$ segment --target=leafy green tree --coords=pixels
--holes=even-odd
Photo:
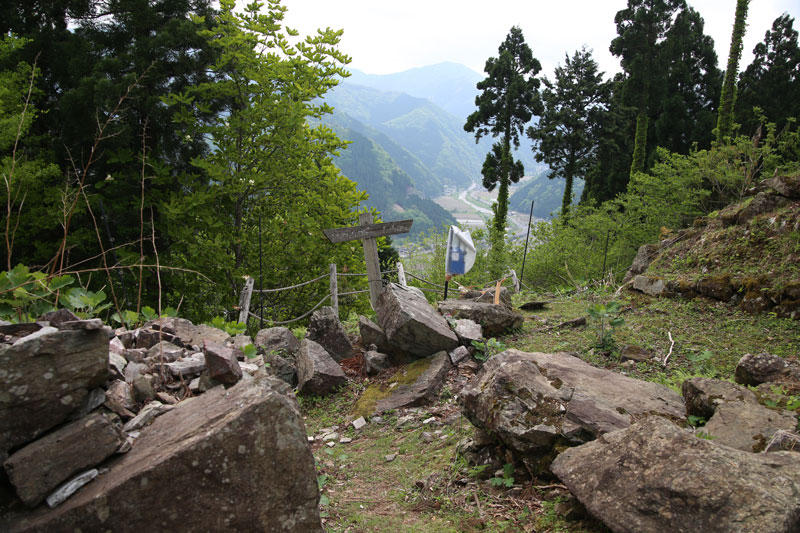
[[[298,35],[281,25],[286,9],[278,0],[270,0],[263,9],[259,3],[249,4],[241,14],[235,11],[234,0],[223,0],[216,24],[206,31],[198,18],[199,30],[217,52],[213,79],[169,96],[165,101],[180,110],[177,116],[193,137],[205,139],[213,148],[209,155],[192,160],[197,171],[182,177],[180,189],[164,205],[175,253],[169,255],[170,262],[201,271],[216,284],[214,297],[201,305],[230,309],[242,284],[242,275],[256,273],[259,263],[259,231],[263,248],[261,265],[270,288],[310,279],[335,261],[342,269],[357,263],[361,247],[328,244],[320,229],[355,224],[355,209],[365,196],[334,167],[330,156],[346,146],[326,126],[309,126],[332,109],[320,98],[337,83],[337,77],[347,75],[342,66],[350,59],[336,49],[341,33],[327,29],[294,44],[290,40]],[[328,289],[319,285],[308,293],[281,293],[275,316],[299,314],[310,306],[309,299],[325,294]],[[197,278],[180,275],[183,288],[197,287]],[[209,114],[207,110],[221,108],[218,113]]]
[[[737,109],[737,120],[742,124],[743,132],[753,134],[760,124],[758,113],[753,111],[755,107],[760,108],[769,122],[774,122],[779,129],[783,129],[787,124],[790,117],[800,118],[800,46],[798,46],[798,31],[793,28],[794,19],[785,13],[774,21],[771,29],[766,32],[764,41],[755,45],[753,61],[742,74],[739,85],[739,105]]]
[[[519,138],[532,116],[542,114],[542,105],[538,89],[541,81],[536,77],[542,67],[525,41],[521,29],[514,26],[498,49],[498,57],[490,57],[485,64],[487,78],[477,83],[477,88],[482,91],[475,99],[477,110],[468,116],[464,127],[465,131],[474,132],[477,143],[485,135],[501,139],[494,144],[483,165],[483,185],[490,191],[499,185],[498,199],[493,208],[494,213],[492,247],[493,263],[492,274],[499,277],[502,273],[504,252],[504,244],[508,204],[508,190],[510,182],[517,182],[524,172],[521,162],[514,160],[511,147],[519,148]]]
[[[662,47],[662,61],[664,73],[664,90],[658,102],[654,102],[653,147],[658,146],[677,153],[688,154],[695,143],[701,148],[709,147],[713,136],[712,132],[717,114],[716,110],[723,75],[717,67],[717,58],[712,38],[704,34],[704,21],[698,12],[689,7],[680,11],[666,34]]]
[[[562,216],[566,222],[572,201],[573,182],[575,178],[583,178],[593,163],[597,142],[598,115],[607,103],[608,87],[589,51],[584,48],[575,52],[572,57],[566,56],[564,65],[555,68],[555,81],[544,79],[545,88],[541,92],[544,109],[538,124],[529,127],[527,133],[534,143],[537,162],[546,162],[551,170],[549,178],[564,178],[566,182],[561,210]]]
[[[715,133],[717,142],[722,143],[726,137],[730,137],[733,130],[734,110],[737,94],[736,83],[742,50],[742,43],[746,28],[747,11],[749,6],[749,0],[737,0],[737,3],[726,72],[723,85],[721,91],[719,111]]]
[[[615,20],[618,36],[611,42],[610,51],[621,58],[621,65],[628,78],[625,85],[625,90],[629,101],[637,110],[633,155],[631,165],[631,173],[644,170],[646,166],[648,127],[653,106],[657,105],[661,96],[664,69],[661,63],[663,43],[677,11],[685,6],[685,0],[628,0],[628,7],[617,12]]]

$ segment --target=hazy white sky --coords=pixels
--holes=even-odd
[[[591,48],[603,71],[610,73],[619,71],[619,62],[608,50],[610,42],[616,35],[614,14],[628,4],[626,0],[378,0],[283,0],[288,9],[286,24],[305,35],[326,27],[345,30],[340,49],[352,57],[351,67],[373,74],[385,74],[446,61],[461,63],[482,74],[486,58],[497,54],[497,48],[513,25],[519,26],[546,74],[550,75],[554,66],[563,61],[564,55],[586,45]],[[795,20],[795,29],[800,29],[800,0],[751,0],[748,16],[741,69],[750,63],[754,45],[761,41],[775,18],[787,11]],[[689,4],[701,13],[705,21],[707,34],[714,39],[720,67],[724,69],[727,58],[736,0],[689,0]]]

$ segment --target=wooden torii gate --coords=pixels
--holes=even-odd
[[[371,304],[374,310],[381,289],[381,280],[380,267],[377,248],[377,237],[406,233],[410,230],[413,220],[405,220],[380,223],[373,223],[373,215],[369,213],[361,213],[359,217],[359,226],[333,229],[324,229],[323,232],[331,243],[337,243],[355,240],[361,240],[365,257]]]

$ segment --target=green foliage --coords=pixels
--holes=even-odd
[[[485,341],[473,340],[471,343],[476,350],[474,357],[479,361],[484,362],[493,356],[505,350],[507,346],[493,337]]]
[[[140,313],[132,310],[124,310],[114,313],[110,316],[111,320],[129,329],[132,329],[140,326],[146,322],[154,320],[160,317],[173,317],[177,316],[177,309],[170,307],[163,309],[160,316],[156,310],[148,306],[143,306]]]
[[[606,352],[611,352],[615,351],[617,347],[614,335],[616,328],[624,324],[624,319],[620,315],[622,307],[620,302],[613,301],[606,304],[597,304],[588,308],[586,313],[598,324],[598,336],[595,345],[595,347]]]
[[[686,354],[686,358],[691,364],[694,370],[705,374],[710,372],[709,366],[713,357],[713,353],[709,350],[705,349],[700,352],[691,352]]]
[[[733,28],[726,72],[721,92],[717,126],[715,131],[717,144],[722,144],[726,138],[731,136],[733,129],[734,109],[737,94],[736,85],[740,58],[741,58],[743,39],[746,29],[746,22],[749,0],[737,0],[735,15],[735,20]]]
[[[32,322],[44,313],[54,310],[59,291],[74,283],[74,278],[70,276],[47,277],[43,272],[32,271],[26,266],[21,264],[8,271],[0,272],[0,319],[15,322]]]
[[[106,298],[105,292],[101,290],[96,292],[80,287],[71,287],[65,291],[60,302],[63,306],[82,318],[91,318],[110,308],[111,303],[103,303]]]
[[[537,124],[528,128],[527,132],[537,150],[536,161],[547,163],[551,170],[549,178],[565,178],[565,186],[561,208],[565,220],[573,201],[573,183],[576,178],[583,178],[594,161],[593,156],[597,142],[597,117],[607,103],[609,87],[603,80],[597,64],[592,58],[591,52],[584,48],[575,52],[572,57],[566,56],[564,65],[555,68],[555,81],[544,80],[545,87],[541,95],[544,106],[541,118]]]
[[[211,321],[205,324],[224,331],[232,336],[243,334],[246,330],[246,324],[236,321],[226,321],[222,316],[216,316],[211,319]]]
[[[247,344],[242,347],[242,351],[247,359],[252,359],[258,357],[256,345],[251,344]]]
[[[504,254],[506,220],[508,208],[508,187],[511,182],[517,182],[524,172],[522,163],[514,160],[510,146],[518,147],[520,137],[526,124],[536,115],[542,113],[542,105],[538,90],[540,82],[536,76],[541,69],[539,61],[533,57],[532,51],[525,41],[521,29],[515,26],[510,31],[505,40],[498,49],[499,55],[488,59],[485,66],[487,78],[477,84],[478,90],[482,91],[476,99],[477,110],[468,116],[464,127],[465,131],[474,132],[477,142],[484,136],[500,137],[487,155],[482,170],[484,187],[491,191],[499,184],[497,203],[492,207],[494,212],[494,232],[491,240],[494,259],[489,266],[492,277],[499,278],[502,274],[501,266]]]
[[[688,415],[687,418],[688,423],[695,428],[703,426],[708,421],[704,417],[693,415]]]
[[[515,481],[513,475],[514,471],[514,467],[512,463],[505,463],[503,467],[503,473],[502,477],[493,477],[489,479],[492,486],[499,487],[504,487],[509,488],[513,487]]]

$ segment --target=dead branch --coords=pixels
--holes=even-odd
[[[662,363],[663,367],[666,367],[673,350],[674,344],[675,343],[671,335],[671,332],[668,331],[668,337],[671,343],[669,350]]]

